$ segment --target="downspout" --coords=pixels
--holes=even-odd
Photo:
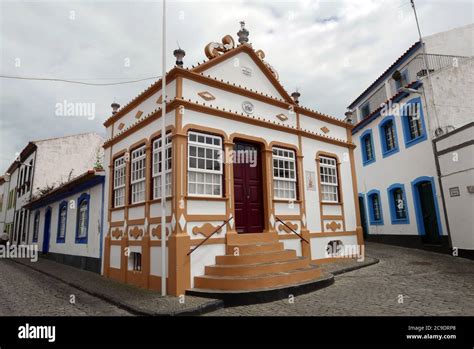
[[[103,251],[103,237],[104,217],[104,196],[105,176],[101,184],[101,211],[100,218],[101,216],[100,230],[100,234],[99,257],[101,268],[100,273],[103,274],[103,268],[104,268],[102,259]]]
[[[33,165],[31,169],[32,173],[31,172],[30,191],[29,198],[28,202],[30,202],[33,195],[34,185],[33,187],[35,170],[36,169],[37,153],[38,149],[36,145],[35,144],[36,147],[34,156]],[[28,223],[27,227],[26,238],[27,244],[29,243],[30,231],[30,219],[31,213],[29,209],[28,211]]]

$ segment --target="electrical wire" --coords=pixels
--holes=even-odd
[[[161,76],[157,76],[144,78],[140,79],[125,81],[113,83],[91,83],[82,81],[62,79],[56,78],[46,78],[30,77],[14,76],[4,75],[0,75],[0,78],[36,81],[40,81],[61,82],[86,85],[91,86],[107,86],[127,84],[140,82],[148,80],[152,80],[161,78]]]

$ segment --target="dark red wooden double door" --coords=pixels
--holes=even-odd
[[[263,181],[262,178],[262,165],[260,147],[254,144],[243,142],[236,142],[234,146],[234,162],[233,166],[234,184],[235,221],[237,233],[259,233],[263,231],[264,227]]]

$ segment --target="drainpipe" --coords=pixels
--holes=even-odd
[[[101,264],[101,268],[100,272],[102,276],[103,273],[103,267],[102,258],[103,252],[102,254],[103,246],[103,230],[105,220],[104,219],[104,193],[105,179],[105,175],[104,177],[101,186],[101,211],[100,215],[101,219],[100,230],[100,234],[99,259]]]

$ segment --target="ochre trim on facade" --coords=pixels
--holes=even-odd
[[[357,232],[355,231],[342,231],[338,232],[311,232],[310,234],[310,238],[327,237],[347,236],[350,236],[357,235]]]
[[[336,165],[338,184],[338,193],[339,203],[330,203],[330,204],[339,205],[341,206],[342,224],[342,230],[345,231],[346,229],[344,209],[344,204],[342,184],[341,177],[341,169],[340,167],[341,163],[339,158],[337,154],[332,153],[324,151],[318,151],[316,154],[315,159],[317,167],[318,189],[320,210],[321,230],[323,231],[325,230],[323,210],[323,206],[328,204],[322,201],[321,181],[320,170],[320,157],[323,156],[334,158],[336,161]]]
[[[152,95],[161,91],[162,85],[162,78],[151,85],[145,90],[133,99],[114,114],[107,119],[103,124],[106,128],[113,124],[119,120],[129,112],[133,110],[136,107],[140,105],[140,103],[152,96]],[[166,76],[166,84],[167,86],[175,80],[177,76],[177,73],[180,68],[175,67],[168,72]]]
[[[166,112],[173,110],[179,105],[191,110],[246,123],[273,129],[287,133],[296,134],[296,135],[300,134],[305,137],[323,142],[345,147],[353,148],[356,146],[343,140],[310,132],[293,127],[274,123],[267,121],[262,118],[255,116],[246,116],[232,112],[208,106],[204,103],[200,104],[192,102],[189,100],[175,99],[168,103],[167,106]],[[158,110],[143,118],[137,123],[131,126],[124,131],[113,138],[107,140],[104,144],[105,149],[147,125],[151,122],[160,118],[162,113]]]
[[[294,104],[294,102],[287,92],[266,65],[262,61],[255,52],[252,47],[248,44],[242,44],[237,47],[228,51],[224,54],[209,60],[193,69],[194,72],[201,73],[210,68],[236,55],[241,52],[247,52],[254,62],[261,70],[274,87],[288,103]]]

